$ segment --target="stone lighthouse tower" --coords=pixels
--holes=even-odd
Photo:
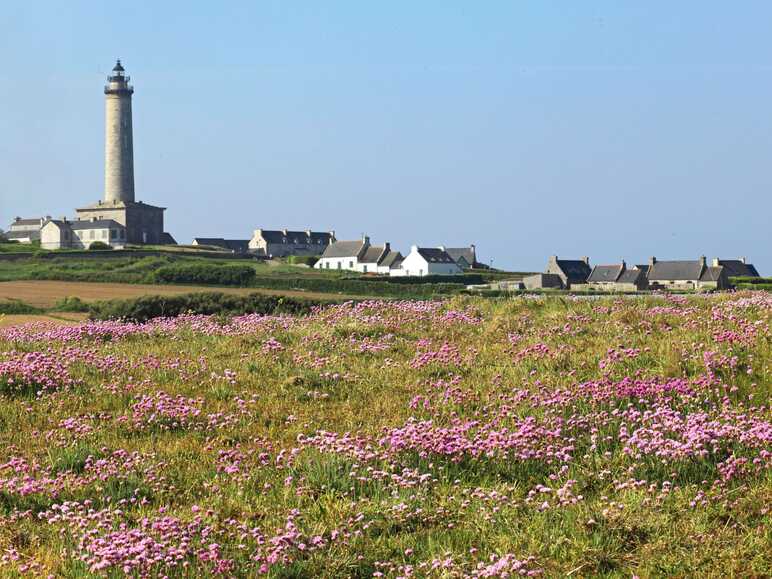
[[[76,209],[77,220],[82,221],[86,220],[104,225],[110,222],[123,225],[125,229],[125,238],[116,241],[132,244],[176,244],[171,235],[164,231],[164,208],[135,200],[132,117],[132,100],[133,88],[129,83],[130,78],[125,74],[125,70],[118,59],[104,87],[105,101],[105,183],[103,199],[94,204]]]
[[[134,176],[132,121],[132,100],[133,88],[129,83],[130,77],[126,75],[119,59],[107,79],[104,91],[105,97],[105,179],[104,202],[109,203],[119,202],[130,203],[135,201]]]

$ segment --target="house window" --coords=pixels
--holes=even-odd
[[[90,230],[89,233],[89,239],[93,240],[95,238],[95,234],[94,230]]]
[[[325,264],[326,269],[329,269],[330,268],[330,264],[331,263],[327,262]]]
[[[423,269],[419,269],[419,274],[417,275],[422,276],[423,274]]]
[[[354,265],[354,262],[353,261],[349,261],[349,269],[353,269]]]
[[[337,262],[337,268],[338,270],[342,269],[342,262],[338,261],[340,262]]]
[[[369,266],[365,265],[363,267],[363,273],[367,273],[368,271],[368,267]]]
[[[110,232],[110,238],[114,240],[115,239],[117,238],[117,231],[113,229],[111,229]]]

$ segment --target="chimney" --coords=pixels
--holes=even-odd
[[[717,267],[720,265],[719,260],[718,258],[713,258],[712,261],[712,265],[713,267]]]
[[[281,230],[283,231],[282,232],[284,236],[287,236],[288,232],[289,231],[285,228]]]
[[[622,259],[621,262],[621,268],[623,271],[626,270],[626,263],[624,259]]]
[[[442,245],[441,244],[438,248],[442,251],[446,251],[446,246]]]
[[[411,253],[417,253],[418,251],[418,246],[416,245],[412,245],[411,248]]]
[[[362,240],[363,244],[369,245],[370,244],[370,240],[369,236],[368,236],[363,233],[362,236]]]
[[[333,230],[329,231],[330,239],[330,241],[331,243],[335,241],[335,232],[336,231]]]
[[[20,216],[16,216],[18,217],[15,217],[15,222],[20,222],[22,218]]]
[[[747,262],[747,258],[744,256],[740,258],[740,261],[744,264],[748,263]]]
[[[649,258],[649,266],[650,268],[654,266],[655,265],[657,261],[656,257],[653,256]]]
[[[305,232],[308,237],[310,238],[312,234],[312,233],[311,229],[307,229]]]
[[[589,258],[588,256],[584,256],[580,259],[586,264],[589,265]]]
[[[702,270],[703,269],[704,269],[706,265],[706,258],[704,255],[699,257],[699,264]]]
[[[389,242],[385,242],[384,245],[384,252],[387,253],[390,251],[390,244]]]
[[[558,256],[556,255],[551,255],[548,260],[549,264],[554,265],[556,265],[558,260]]]

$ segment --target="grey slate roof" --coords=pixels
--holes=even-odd
[[[445,248],[445,251],[450,255],[453,260],[457,262],[463,257],[466,262],[470,267],[475,265],[476,261],[475,250],[471,247],[462,247],[460,248]]]
[[[455,263],[455,260],[445,251],[439,248],[419,248],[416,249],[420,255],[429,263]]]
[[[588,264],[581,260],[566,260],[558,259],[557,264],[560,269],[566,276],[569,283],[582,283],[586,282],[591,273],[591,269]]]
[[[702,273],[700,277],[700,281],[717,281],[722,273],[723,267],[721,266],[707,266]]]
[[[381,266],[385,266],[391,269],[395,269],[399,267],[403,260],[402,254],[398,251],[394,251],[392,250],[384,257],[380,264]]]
[[[725,260],[719,259],[718,261],[719,265],[723,266],[728,276],[735,277],[760,277],[759,273],[752,264],[745,263],[740,260]]]
[[[591,283],[606,282],[615,282],[625,270],[624,266],[620,264],[617,265],[596,265],[593,269],[587,281]]]
[[[328,232],[316,232],[312,231],[310,237],[307,231],[298,231],[288,230],[285,235],[284,230],[261,230],[261,234],[263,238],[267,243],[278,244],[286,243],[293,244],[302,244],[325,245],[330,242],[332,235]]]
[[[29,239],[33,240],[40,239],[41,234],[39,230],[21,230],[19,231],[8,231],[4,233],[5,237],[10,240],[19,239]]]
[[[645,275],[643,271],[639,269],[627,269],[616,279],[617,283],[638,283]]]
[[[700,280],[702,272],[702,266],[699,260],[682,260],[680,261],[656,261],[653,266],[650,266],[648,273],[648,279],[652,281]]]
[[[373,245],[367,246],[367,248],[359,259],[359,263],[375,264],[379,263],[379,260],[383,255],[386,249],[384,245],[379,246]]]
[[[193,238],[196,245],[206,245],[224,248],[237,253],[246,253],[249,248],[249,240],[239,240],[219,238],[197,238]]]
[[[366,246],[363,240],[357,240],[353,241],[337,241],[328,245],[322,255],[322,258],[332,258],[355,257],[359,257],[361,253],[366,247]]]

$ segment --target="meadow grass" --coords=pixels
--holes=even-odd
[[[0,576],[110,576],[433,577],[542,575],[551,577],[768,576],[772,573],[769,506],[772,502],[771,295],[762,291],[709,296],[650,296],[636,299],[524,298],[497,301],[461,296],[441,302],[366,302],[323,306],[304,316],[181,317],[144,323],[88,322],[68,328],[36,325],[0,330]]]

